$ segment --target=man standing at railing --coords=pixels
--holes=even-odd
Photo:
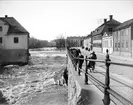
[[[95,61],[89,61],[88,67],[90,70],[91,73],[91,69],[94,73],[95,65]],[[90,55],[89,59],[93,59],[96,60],[97,58],[97,56],[94,51],[93,51]]]
[[[78,66],[78,74],[80,75],[82,67],[82,65],[84,61],[84,57],[81,53],[79,49],[79,53]]]

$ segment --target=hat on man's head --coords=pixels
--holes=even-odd
[[[92,51],[93,54],[96,52]]]

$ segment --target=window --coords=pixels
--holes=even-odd
[[[115,48],[117,48],[117,43],[115,43]]]
[[[112,47],[112,40],[110,40],[110,47]]]
[[[2,31],[2,26],[0,26],[0,31]]]
[[[126,48],[128,48],[128,41],[126,41]]]
[[[112,28],[108,28],[108,32],[112,32],[114,30]]]
[[[0,43],[2,43],[2,37],[0,37]]]
[[[124,40],[121,44],[121,47],[124,48]]]
[[[18,37],[14,37],[14,43],[18,43],[19,41]]]
[[[120,41],[118,44],[118,48],[120,48]]]

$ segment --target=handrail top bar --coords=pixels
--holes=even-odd
[[[109,61],[107,61],[107,63],[117,65],[126,66],[133,67],[133,64],[121,63]],[[86,58],[88,59],[84,58],[81,58],[72,56],[76,59],[85,60],[89,61],[93,61],[98,62],[105,63],[105,60],[98,60],[92,59]]]

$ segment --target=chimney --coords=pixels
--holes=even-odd
[[[113,15],[109,15],[111,21],[113,19]]]
[[[7,16],[9,15],[5,15],[5,18],[9,17]]]
[[[104,23],[108,22],[107,21],[107,19],[104,19]]]

